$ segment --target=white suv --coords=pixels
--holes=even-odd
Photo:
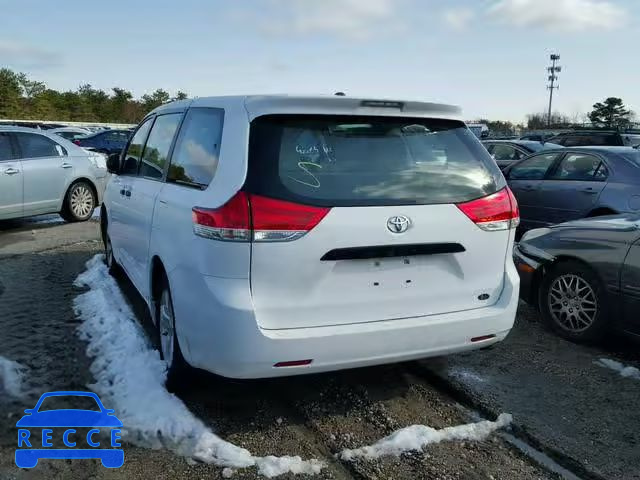
[[[186,363],[231,378],[255,378],[300,374],[410,360],[486,347],[504,339],[513,326],[518,300],[519,279],[510,254],[519,217],[517,205],[501,173],[482,145],[458,118],[458,108],[431,103],[383,101],[336,97],[249,96],[206,98],[175,102],[159,107],[142,120],[121,158],[110,156],[107,166],[114,175],[107,188],[101,219],[109,269],[122,267],[147,303],[159,333],[161,354],[168,364],[170,381]]]

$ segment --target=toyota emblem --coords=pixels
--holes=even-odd
[[[389,218],[387,222],[387,226],[388,230],[392,232],[397,234],[406,232],[409,227],[411,223],[410,219],[408,217],[401,215],[397,215],[399,216],[394,216]]]

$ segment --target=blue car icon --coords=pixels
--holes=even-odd
[[[120,438],[120,428],[124,425],[114,414],[114,410],[105,408],[97,395],[93,392],[61,391],[59,392],[49,392],[42,395],[33,409],[25,409],[26,414],[15,424],[18,428],[18,448],[15,453],[16,465],[21,468],[34,468],[40,458],[57,459],[100,459],[104,467],[111,468],[120,468],[124,462],[124,450],[112,448],[122,446],[117,442]],[[44,400],[51,397],[88,397],[94,400],[100,410],[74,409],[60,409],[39,411]],[[91,427],[86,436],[86,443],[93,448],[76,449],[74,440],[77,432],[74,427]],[[66,428],[62,437],[66,448],[52,448],[52,428]],[[99,436],[101,428],[110,429],[110,448],[101,448]],[[33,448],[31,442],[36,443],[40,440],[36,435],[32,437],[29,428],[42,427],[42,448]],[[29,448],[20,448],[25,446]]]

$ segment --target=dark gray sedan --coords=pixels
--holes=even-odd
[[[527,232],[514,249],[514,259],[521,278],[521,298],[539,309],[543,319],[560,335],[572,341],[594,342],[598,340],[608,331],[614,330],[623,331],[640,340],[640,215],[618,215],[575,221]]]
[[[519,203],[522,229],[526,230],[588,217],[621,213],[640,213],[640,151],[630,147],[576,147],[541,151],[505,169],[504,174],[510,187]]]

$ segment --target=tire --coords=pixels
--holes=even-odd
[[[90,220],[97,205],[97,200],[92,187],[87,181],[79,181],[70,186],[65,197],[62,210],[60,214],[65,221],[70,222],[80,222]]]
[[[165,275],[162,275],[161,283],[160,297],[156,303],[156,320],[158,347],[161,358],[167,363],[167,369],[166,386],[171,391],[179,390],[185,384],[185,379],[188,373],[188,367],[181,352],[175,328],[175,318],[171,293],[169,284]]]
[[[606,291],[597,275],[588,266],[576,261],[564,261],[553,266],[549,272],[543,277],[539,293],[539,305],[543,320],[550,327],[560,336],[570,341],[578,343],[594,343],[602,339],[608,331],[610,306]]]
[[[104,237],[105,258],[105,262],[107,266],[109,274],[114,277],[116,277],[120,275],[122,271],[121,267],[117,262],[113,253],[113,249],[110,237],[106,231]]]

